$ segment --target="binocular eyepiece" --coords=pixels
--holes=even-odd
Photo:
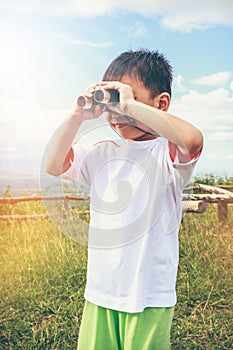
[[[106,90],[101,89],[103,88],[97,88],[91,92],[92,96],[91,97],[87,97],[84,95],[80,95],[77,99],[77,104],[80,108],[89,109],[95,105],[100,104],[115,103],[119,102],[119,92],[116,90],[112,89]]]

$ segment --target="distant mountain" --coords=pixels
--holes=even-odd
[[[0,178],[0,196],[3,196],[7,190],[13,196],[18,196],[27,194],[28,195],[32,195],[36,193],[39,189],[39,176],[35,174],[27,174],[13,173],[14,172],[2,175],[1,173]]]
[[[89,195],[89,189],[85,188],[80,185],[51,176],[47,175],[42,176],[39,174],[12,172],[7,173],[9,174],[0,174],[0,198],[6,194],[12,196],[30,196],[40,192],[43,195],[52,195],[75,194],[80,194]]]

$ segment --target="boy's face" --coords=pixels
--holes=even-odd
[[[107,112],[106,118],[113,129],[125,139],[138,140],[136,139],[144,140],[148,140],[154,138],[151,134],[155,134],[155,131],[151,129],[144,124],[129,117],[125,116],[112,112]],[[145,86],[142,82],[135,77],[125,74],[120,80],[121,83],[128,85],[133,89],[134,99],[138,101],[153,107],[158,108],[159,104],[158,101],[159,97],[151,98],[151,92]],[[144,134],[148,131],[150,134]]]

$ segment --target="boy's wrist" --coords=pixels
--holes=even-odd
[[[68,118],[69,118],[73,120],[79,121],[81,124],[85,119],[82,115],[82,111],[75,111],[71,112],[68,116]]]
[[[124,113],[129,116],[135,118],[135,119],[140,120],[140,116],[145,106],[144,104],[138,101],[134,100],[131,101],[126,103],[125,104],[124,109]]]

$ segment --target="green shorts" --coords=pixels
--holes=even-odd
[[[78,350],[170,350],[170,332],[174,311],[174,307],[162,308],[147,307],[143,312],[135,313],[129,313],[112,310],[101,307],[86,301],[83,314],[79,335],[78,346]]]

